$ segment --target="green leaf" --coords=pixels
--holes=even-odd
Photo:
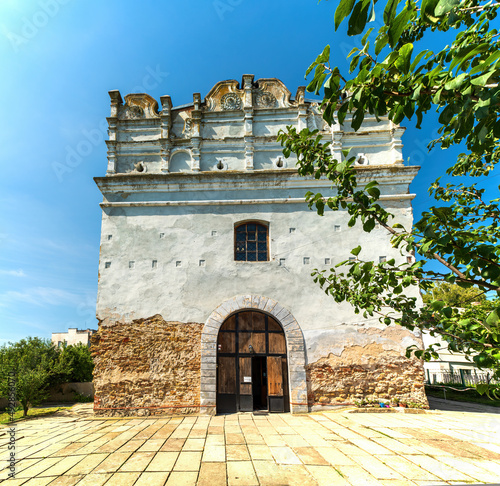
[[[330,51],[330,45],[326,45],[321,54],[319,54],[314,62],[310,65],[306,71],[305,78],[310,74],[313,69],[316,69],[315,74],[315,79],[318,74],[318,71],[322,71],[324,67],[320,65],[329,61]]]
[[[432,212],[440,219],[444,221],[448,220],[451,215],[452,215],[453,211],[453,209],[449,207],[434,207],[430,209],[432,210]]]
[[[486,85],[490,77],[494,74],[495,70],[494,69],[487,72],[487,73],[480,76],[472,79],[471,81],[471,85],[482,86]]]
[[[374,180],[372,181],[370,181],[367,185],[366,183],[365,190],[365,191],[369,191],[367,190],[373,187],[376,187],[378,184],[378,182]]]
[[[403,32],[408,25],[408,21],[412,18],[412,13],[405,7],[401,13],[397,15],[395,19],[390,23],[388,31],[388,35],[389,45],[394,48],[398,42]]]
[[[361,42],[364,47],[370,34],[374,29],[373,27],[369,29],[368,29],[364,36],[363,37],[361,41]]]
[[[360,53],[353,56],[349,68],[349,72],[352,73],[356,68],[358,64],[361,55]]]
[[[356,248],[352,249],[350,253],[356,256],[358,256],[358,254],[359,254],[361,250],[361,246],[357,246]]]
[[[435,311],[441,311],[442,308],[446,305],[445,302],[441,301],[433,301],[430,303],[430,307]]]
[[[425,55],[429,55],[429,51],[428,50],[424,50],[419,53],[418,53],[410,67],[410,70],[413,71],[418,65],[421,60]]]
[[[435,15],[435,9],[437,5],[439,0],[422,0],[421,9],[421,16],[422,20],[427,21],[433,23],[439,20]]]
[[[383,17],[384,23],[385,25],[389,25],[395,16],[398,4],[400,3],[400,0],[389,0],[386,5],[384,9]]]
[[[371,0],[360,0],[354,7],[354,8],[348,22],[348,30],[347,34],[350,36],[359,35],[364,31],[368,18],[368,10],[372,4]]]
[[[499,59],[500,57],[500,50],[497,50],[490,55],[487,59],[471,69],[469,74],[472,76],[489,68],[489,66]]]
[[[469,74],[467,73],[463,73],[453,78],[445,84],[445,89],[448,90],[454,90],[459,88],[462,84],[465,79]]]
[[[370,232],[374,229],[375,225],[375,220],[370,218],[363,224],[363,230],[366,232]],[[375,189],[376,188],[372,188],[371,190]]]
[[[305,76],[306,79],[307,77],[313,69],[317,66],[317,62],[315,61],[307,68]]]
[[[457,6],[461,3],[460,0],[439,0],[434,10],[434,14],[436,17],[440,17],[444,15],[450,11],[456,6]]]
[[[413,49],[413,44],[409,43],[402,46],[399,50],[399,57],[396,59],[395,64],[396,66],[402,73],[407,74],[409,71],[411,63],[411,57]]]
[[[489,328],[497,326],[500,320],[499,311],[500,309],[495,309],[487,317],[485,322]]]
[[[378,56],[382,50],[387,44],[389,40],[387,35],[378,35],[375,44],[375,55]]]
[[[380,190],[376,187],[369,187],[371,188],[367,188],[366,191],[369,195],[375,199],[378,199],[380,196]]]
[[[376,16],[375,15],[375,10],[374,8],[375,0],[371,0],[370,3],[370,8],[368,16],[368,22],[372,22],[375,21]]]
[[[325,63],[329,61],[330,53],[330,45],[326,45],[324,49],[320,55],[318,56],[317,61],[321,63]]]
[[[335,11],[334,20],[335,26],[335,30],[337,30],[341,22],[350,14],[353,9],[356,0],[341,0],[339,5]]]
[[[484,51],[489,48],[489,43],[482,43],[475,47],[473,45],[463,49],[463,52],[459,52],[452,61],[450,64],[449,70],[453,70],[457,65],[459,69],[467,60]]]

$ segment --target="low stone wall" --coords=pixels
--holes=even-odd
[[[93,398],[94,394],[93,382],[75,382],[73,383],[64,383],[52,386],[48,390],[48,397],[41,403],[56,402],[75,402],[75,394],[82,395]],[[8,400],[5,398],[0,398],[0,410],[5,409],[8,405]]]
[[[311,410],[344,404],[352,404],[358,400],[398,400],[417,403],[428,409],[424,385],[425,376],[422,360],[406,358],[402,343],[410,337],[415,339],[410,332],[402,328],[391,327],[384,330],[370,328],[357,331],[363,335],[369,334],[376,341],[369,344],[357,345],[351,342],[338,354],[331,353],[307,365],[306,370],[308,385],[308,403]]]
[[[93,382],[76,382],[74,383],[63,383],[52,387],[48,389],[49,397],[44,401],[57,402],[75,402],[75,394],[83,395],[89,397],[93,398],[94,394]]]
[[[91,350],[95,365],[94,372],[94,410],[96,415],[106,416],[153,415],[189,413],[200,413],[200,403],[201,331],[204,325],[195,323],[166,322],[159,314],[149,318],[136,320],[130,323],[114,322],[99,326],[99,331],[91,337]]]

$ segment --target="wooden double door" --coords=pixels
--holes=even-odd
[[[226,319],[219,332],[217,344],[217,413],[227,413],[245,411],[266,410],[270,412],[284,412],[289,410],[289,395],[285,335],[279,323],[271,317],[258,311],[242,311]]]

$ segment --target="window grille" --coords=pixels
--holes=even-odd
[[[250,222],[238,225],[235,229],[235,261],[245,261],[249,262],[256,261],[269,261],[268,238],[268,227],[262,224]]]

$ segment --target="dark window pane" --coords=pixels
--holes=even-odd
[[[240,261],[268,261],[267,241],[268,237],[268,230],[267,226],[255,223],[250,223],[246,224],[242,224],[236,228],[235,249],[235,260]]]

